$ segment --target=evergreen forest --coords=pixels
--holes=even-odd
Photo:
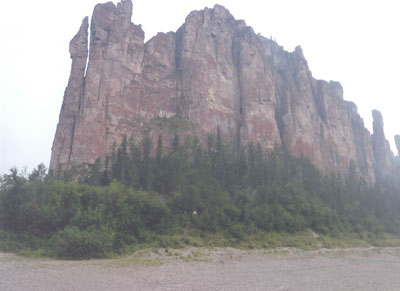
[[[242,145],[238,142],[225,141],[218,132],[202,143],[195,136],[182,139],[177,135],[166,141],[159,137],[155,146],[148,136],[139,142],[125,137],[120,145],[116,145],[111,155],[104,159],[98,159],[90,169],[73,168],[49,174],[43,163],[30,173],[13,169],[0,177],[0,250],[18,252],[29,251],[52,257],[79,259],[103,257],[130,252],[142,247],[181,247],[185,245],[205,246],[271,247],[284,246],[312,247],[313,242],[307,240],[310,231],[320,237],[318,246],[330,247],[334,238],[338,241],[346,235],[377,245],[384,236],[396,236],[400,234],[400,181],[378,181],[373,185],[359,178],[352,164],[345,176],[334,174],[325,175],[319,172],[306,157],[292,157],[284,147],[278,147],[267,153],[257,144]],[[301,242],[297,242],[292,238],[299,234],[304,234]]]

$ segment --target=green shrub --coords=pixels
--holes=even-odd
[[[23,248],[23,245],[21,241],[19,240],[18,239],[16,234],[0,230],[0,251],[9,252],[13,252]]]
[[[113,242],[115,234],[111,228],[104,226],[98,229],[94,228],[86,230],[81,230],[74,226],[70,226],[56,233],[53,238],[53,248],[56,256],[60,258],[73,259],[81,259],[105,257],[112,251]]]

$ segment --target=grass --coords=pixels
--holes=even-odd
[[[27,248],[25,249],[21,249],[16,252],[17,255],[29,258],[39,258],[48,257],[48,252],[46,252],[46,250],[41,248],[37,249],[33,249]]]
[[[383,233],[379,235],[372,238],[371,239],[371,244],[378,247],[400,247],[400,237],[389,233]]]
[[[336,235],[317,234],[309,229],[292,234],[283,232],[269,232],[255,231],[249,234],[244,235],[239,239],[229,234],[217,233],[206,233],[193,230],[188,230],[182,231],[182,234],[168,235],[161,235],[153,234],[148,238],[148,242],[126,246],[115,253],[107,254],[106,258],[110,258],[119,265],[155,265],[160,264],[158,257],[169,257],[183,261],[203,261],[205,258],[201,248],[225,248],[230,247],[243,250],[262,249],[269,250],[279,248],[294,248],[306,251],[315,250],[326,248],[330,249],[335,248],[366,248],[371,246],[382,247],[400,247],[400,236],[386,233],[374,234],[365,232],[359,233],[343,233]],[[54,257],[54,252],[48,243],[30,237],[18,236],[0,230],[0,251],[7,252],[12,252],[25,257],[35,258],[48,257]],[[186,247],[196,247],[188,252]],[[151,253],[156,254],[156,256],[148,255]]]
[[[137,252],[136,252],[128,256],[121,256],[112,260],[112,265],[123,267],[140,265],[141,266],[154,266],[161,265],[162,263],[160,259],[149,256],[149,250],[142,250]]]

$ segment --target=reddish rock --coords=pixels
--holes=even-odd
[[[375,181],[374,163],[375,163],[370,132],[365,128],[364,123],[361,117],[359,116],[357,106],[352,102],[345,101],[346,109],[351,122],[351,130],[355,146],[356,154],[356,158],[354,161],[356,168],[359,171],[360,175],[372,183]]]
[[[71,162],[72,147],[74,143],[74,136],[81,102],[83,97],[83,93],[85,85],[85,71],[88,54],[88,18],[85,17],[78,32],[71,41],[69,49],[72,61],[71,72],[67,87],[65,91],[64,98],[60,114],[55,137],[53,143],[50,165],[50,169],[57,170],[59,166],[67,165]]]
[[[235,20],[228,10],[219,5],[190,13],[177,32],[160,33],[144,44],[144,30],[131,22],[132,4],[131,0],[124,0],[116,6],[112,2],[96,5],[93,13],[90,30],[90,51],[88,56],[88,22],[87,17],[70,45],[72,64],[71,74],[60,115],[60,119],[53,145],[50,169],[66,168],[72,164],[91,165],[98,158],[109,154],[114,143],[119,143],[124,135],[132,136],[139,141],[148,134],[155,143],[159,133],[167,140],[174,133],[203,137],[219,128],[223,135],[232,139],[240,137],[242,143],[259,142],[267,150],[283,143],[294,155],[307,155],[319,169],[345,174],[353,163],[360,176],[371,182],[375,181],[374,167],[377,158],[380,170],[390,159],[390,149],[382,143],[383,134],[374,131],[373,139],[365,128],[354,104],[343,100],[343,89],[339,83],[317,80],[313,78],[300,46],[291,53],[286,51],[275,42],[258,35],[242,21]]]

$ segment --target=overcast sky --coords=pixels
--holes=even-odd
[[[333,1],[315,0],[248,0],[244,1],[226,0],[133,0],[133,23],[142,25],[148,39],[158,32],[176,31],[190,12],[219,4],[229,9],[236,19],[244,19],[255,31],[267,37],[271,36],[289,52],[300,44],[314,77],[319,79],[340,81],[344,89],[344,98],[356,103],[368,129],[372,129],[371,109],[379,109],[384,117],[386,137],[391,143],[394,152],[393,136],[400,133],[400,32],[399,2],[395,0],[337,0]],[[0,15],[0,174],[14,166],[31,169],[43,161],[48,167],[55,132],[64,91],[68,80],[71,61],[68,52],[69,42],[78,30],[84,16],[90,16],[98,0],[15,0],[2,1]]]

